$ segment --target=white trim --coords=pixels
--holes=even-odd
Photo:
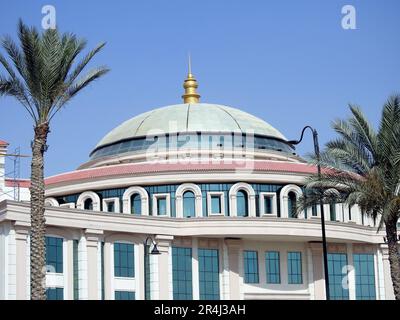
[[[195,199],[195,217],[202,217],[202,193],[200,187],[195,184],[191,183],[184,183],[179,186],[176,191],[176,217],[183,218],[184,218],[183,213],[183,196],[185,192],[190,191],[194,193]]]
[[[131,214],[131,196],[136,193],[140,195],[141,199],[141,215],[149,215],[148,196],[147,191],[143,188],[138,186],[134,186],[129,188],[124,192],[122,199],[123,199],[123,213]]]
[[[208,192],[207,195],[207,215],[210,216],[224,216],[225,214],[225,205],[224,192]],[[213,213],[212,210],[212,204],[211,200],[212,196],[219,196],[220,200],[220,206],[221,212],[217,213]]]
[[[56,207],[60,206],[58,202],[55,198],[51,197],[47,198],[45,200],[45,206],[56,206]]]
[[[256,217],[255,194],[253,187],[247,183],[241,182],[235,184],[230,188],[229,193],[230,212],[230,216],[235,217],[237,216],[237,193],[239,190],[243,190],[247,193],[248,199],[248,216],[251,217]]]
[[[259,200],[260,216],[269,216],[267,217],[273,216],[277,216],[277,194],[274,192],[260,192],[259,195]],[[272,212],[270,213],[265,213],[264,201],[265,197],[273,198],[272,199]]]
[[[110,212],[108,211],[107,210],[107,204],[111,202],[114,202],[114,213],[120,213],[120,199],[118,197],[115,197],[111,198],[104,198],[102,201],[103,212]]]
[[[87,199],[91,199],[93,203],[93,210],[91,211],[100,211],[100,199],[98,195],[95,192],[91,191],[87,191],[80,194],[80,195],[77,200],[77,209],[85,210],[84,208],[84,204]]]
[[[71,202],[69,203],[60,204],[59,207],[64,208],[65,208],[75,209],[75,203]]]
[[[160,193],[156,194],[153,194],[153,200],[152,198],[153,204],[152,209],[152,215],[155,216],[162,217],[166,216],[167,217],[171,217],[170,194],[168,193]],[[165,198],[166,200],[166,215],[158,215],[158,201],[156,201],[160,198]]]

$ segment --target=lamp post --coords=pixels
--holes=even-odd
[[[147,246],[148,248],[148,241],[150,240],[153,245],[153,247],[151,251],[150,252],[151,255],[159,255],[161,254],[157,247],[157,243],[155,241],[152,236],[147,236],[147,237],[143,243],[144,245],[144,264],[145,262],[144,269],[144,288],[145,292],[144,293],[145,297],[145,301],[147,299],[146,296],[147,288],[148,284],[147,281],[146,260],[149,253],[148,252]]]
[[[330,301],[329,282],[327,251],[327,247],[325,227],[325,223],[324,206],[322,196],[320,196],[320,203],[321,219],[322,239],[323,251],[324,267],[325,283],[326,299]],[[317,168],[318,178],[322,177],[321,176],[320,153],[317,130],[309,126],[305,126],[301,132],[301,136],[299,140],[292,140],[287,142],[292,145],[297,145],[302,141],[304,133],[307,129],[311,130],[313,136],[314,150],[316,156],[317,162]]]

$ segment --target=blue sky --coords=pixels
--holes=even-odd
[[[277,128],[289,139],[297,139],[303,126],[309,124],[319,129],[321,144],[335,136],[329,125],[333,119],[348,116],[348,103],[360,104],[372,123],[377,124],[383,104],[389,95],[400,92],[400,45],[398,38],[400,27],[398,16],[400,5],[398,0],[327,1],[305,0],[266,1],[222,0],[185,1],[181,0],[101,1],[40,1],[12,0],[0,12],[0,33],[15,36],[17,22],[20,17],[28,24],[40,27],[42,18],[41,7],[51,3],[57,10],[57,23],[60,30],[72,32],[87,39],[89,48],[102,41],[108,42],[104,51],[95,58],[92,66],[106,64],[112,71],[73,100],[53,121],[46,158],[46,176],[74,169],[87,160],[90,151],[107,132],[125,120],[153,108],[181,102],[182,84],[187,72],[187,53],[191,51],[194,73],[198,80],[203,102],[224,104],[236,107],[258,116]],[[10,149],[20,146],[23,153],[30,153],[30,142],[32,138],[32,122],[22,108],[10,98],[0,98],[0,138],[11,143]],[[354,5],[357,15],[357,30],[344,30],[341,26],[341,8],[347,4]],[[297,150],[302,154],[312,151],[312,140],[310,136]],[[29,177],[29,160],[22,160],[22,177]]]

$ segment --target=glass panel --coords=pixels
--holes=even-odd
[[[376,298],[375,276],[374,263],[374,254],[355,254],[353,255],[356,283],[356,300],[375,300]]]
[[[330,289],[330,296],[332,300],[349,300],[349,293],[347,279],[347,255],[343,253],[328,253],[328,272]]]
[[[157,200],[157,214],[160,215],[167,215],[167,201],[165,197],[158,197]]]
[[[330,204],[330,220],[332,221],[336,221],[336,204]]]
[[[47,272],[63,273],[63,240],[62,238],[52,237],[46,237],[46,266]]]
[[[200,299],[203,300],[220,300],[219,277],[219,270],[218,249],[198,249],[199,269],[199,277]]]
[[[131,291],[115,291],[115,300],[135,300],[135,292]]]
[[[108,201],[107,204],[107,212],[115,212],[115,205],[114,201]]]
[[[92,199],[89,198],[85,200],[84,203],[84,209],[87,210],[93,210],[93,203]]]
[[[312,208],[312,216],[317,216],[317,205],[313,205]]]
[[[64,298],[64,292],[63,288],[47,288],[46,291],[46,296],[47,300],[63,300]]]
[[[237,216],[242,216],[244,217],[248,216],[248,199],[246,191],[240,190],[237,192]]]
[[[245,251],[243,252],[244,262],[244,282],[247,283],[259,283],[258,262],[258,255],[257,251]]]
[[[193,298],[192,289],[192,248],[186,248],[172,247],[172,252],[173,284],[173,300],[190,300]]]
[[[300,284],[303,282],[302,277],[302,261],[301,252],[288,252],[288,283],[291,284]]]
[[[267,283],[275,284],[279,284],[281,280],[280,279],[280,255],[278,251],[268,251],[270,252],[266,252],[265,262],[267,279],[266,278]]]
[[[272,197],[270,196],[264,196],[264,212],[262,213],[266,214],[270,214],[274,213],[272,211]]]
[[[288,197],[288,208],[289,218],[296,218],[296,211],[297,201],[296,194],[293,192],[289,192]]]
[[[134,245],[126,243],[114,243],[114,276],[119,277],[125,277],[134,278]]]
[[[194,193],[190,191],[186,191],[183,195],[183,216],[186,217],[195,217],[195,197]]]
[[[216,214],[221,213],[221,196],[217,195],[212,195],[211,198],[211,213]]]
[[[141,198],[139,194],[133,194],[131,197],[131,213],[134,214],[140,215],[141,213]]]
[[[78,249],[79,241],[77,240],[73,240],[73,295],[74,300],[79,300],[79,282],[78,255]]]

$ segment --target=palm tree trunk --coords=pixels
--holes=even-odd
[[[30,192],[31,196],[31,220],[30,263],[31,297],[32,300],[46,300],[45,281],[46,272],[45,257],[46,252],[45,243],[45,220],[44,213],[45,209],[44,205],[45,201],[44,170],[44,154],[46,146],[47,138],[49,131],[49,124],[46,122],[36,126],[34,130],[34,139],[32,147],[31,180]]]
[[[390,267],[391,276],[392,280],[394,293],[396,300],[400,300],[400,258],[398,245],[397,234],[397,219],[391,219],[386,224],[386,234],[387,238],[388,248]]]

